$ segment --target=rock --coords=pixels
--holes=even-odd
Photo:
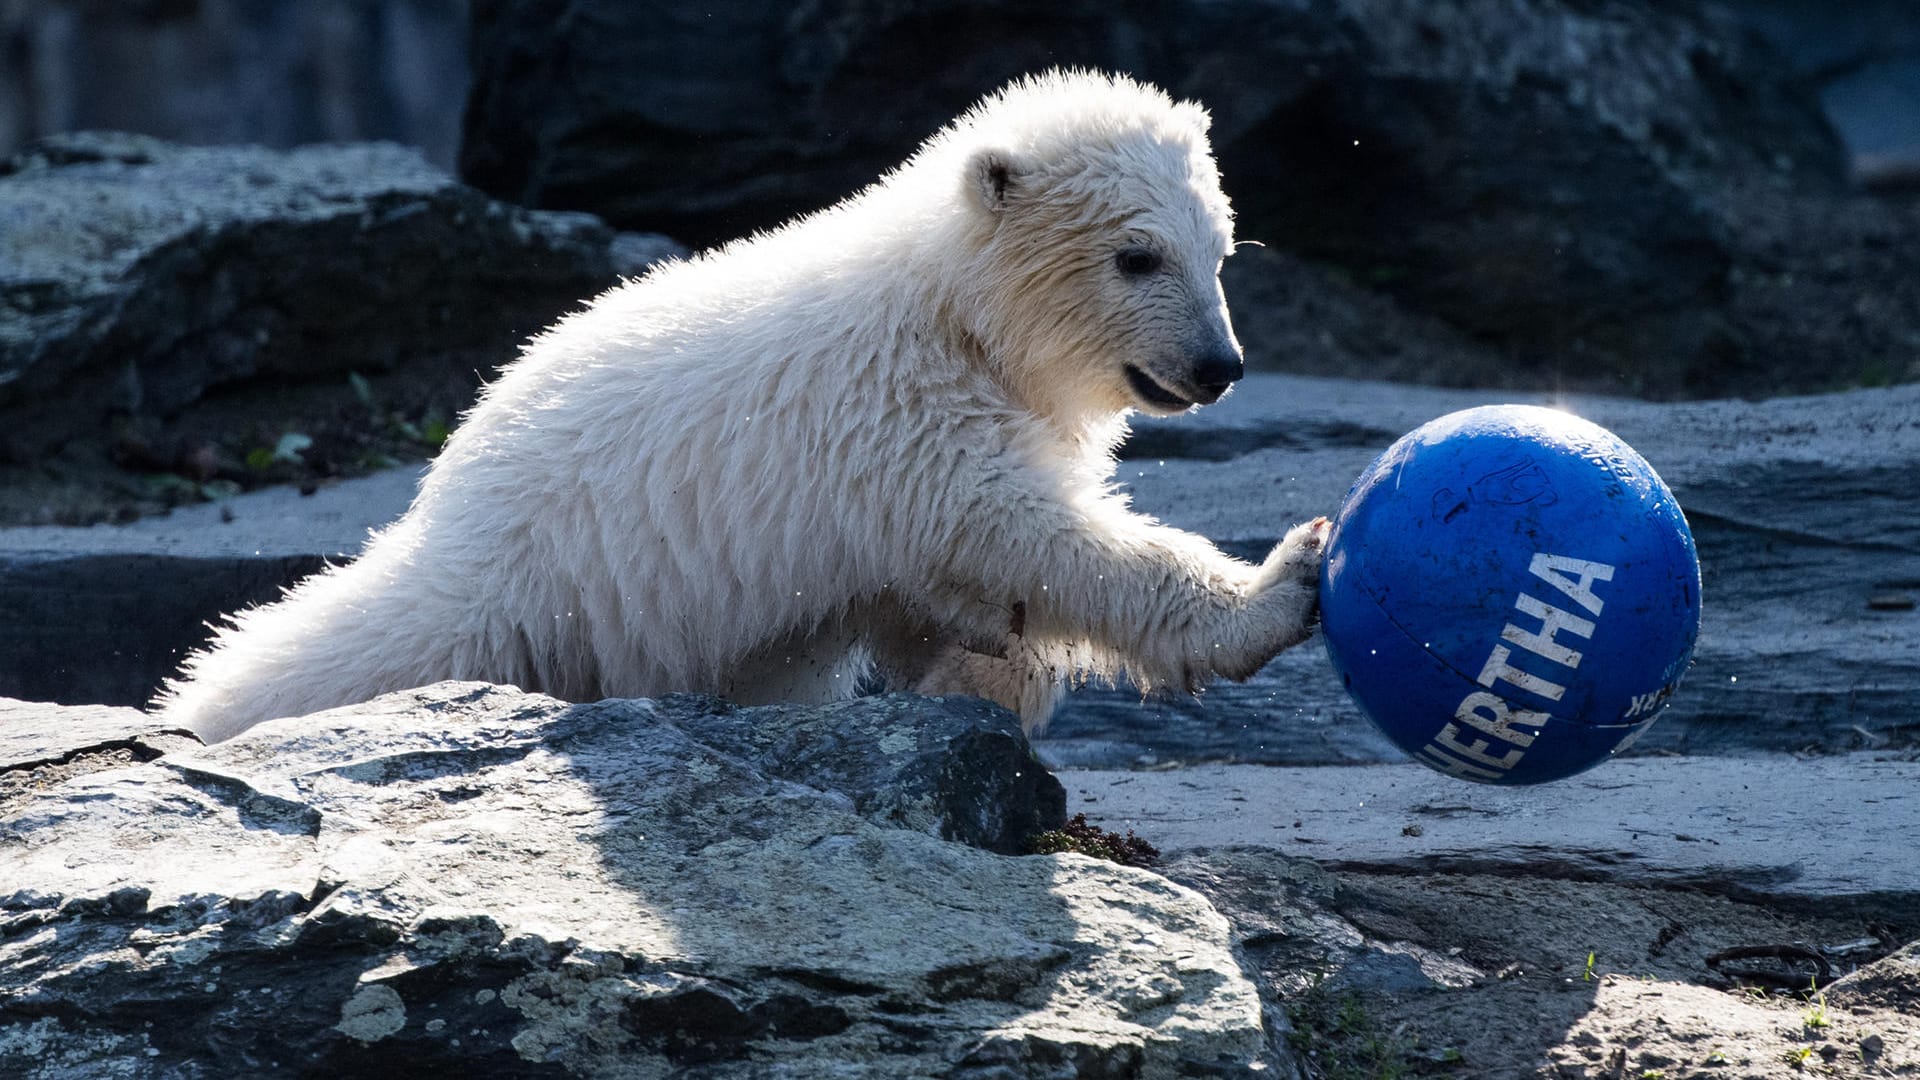
[[[738,2],[675,15],[588,2],[559,20],[533,0],[487,0],[474,6],[474,80],[462,152],[462,175],[496,195],[535,205],[594,210],[610,219],[712,244],[837,200],[902,160],[925,137],[1002,81],[1050,65],[1087,65],[1130,72],[1213,106],[1216,142],[1250,237],[1370,208],[1393,210],[1393,221],[1366,224],[1384,233],[1425,217],[1414,204],[1383,205],[1387,193],[1458,208],[1486,170],[1556,168],[1552,190],[1504,190],[1515,217],[1596,194],[1614,201],[1653,194],[1633,184],[1606,191],[1604,169],[1637,181],[1776,164],[1834,181],[1845,168],[1816,108],[1768,74],[1773,55],[1727,21],[1689,9],[1653,12],[1641,5],[1530,0],[1492,17],[1398,0],[1350,0],[1319,6],[1244,0],[1124,12],[1085,2],[1030,9],[929,0],[860,11],[774,11]],[[1445,120],[1448,139],[1413,138]],[[1290,198],[1303,183],[1323,198],[1307,203]],[[1337,190],[1359,178],[1365,191]]]
[[[1245,245],[1223,264],[1221,279],[1231,307],[1233,323],[1250,370],[1339,377],[1363,372],[1365,378],[1456,386],[1502,386],[1518,381],[1511,359],[1504,350],[1475,339],[1433,315],[1418,312],[1334,269],[1273,247]],[[1155,425],[1140,425],[1134,439],[1152,442],[1159,430]],[[1144,450],[1137,456],[1156,456]]]
[[[659,242],[617,242],[613,231],[586,215],[528,211],[495,203],[425,164],[416,152],[385,144],[320,145],[282,153],[258,149],[181,147],[135,136],[83,134],[48,139],[0,168],[0,462],[29,463],[75,439],[107,442],[117,417],[175,418],[209,398],[267,384],[284,397],[290,384],[323,382],[344,390],[348,372],[376,374],[400,365],[460,373],[470,394],[473,378],[511,358],[519,339],[635,268],[631,257],[659,257]]]
[[[1855,178],[1866,187],[1909,170],[1920,179],[1920,120],[1920,14],[1904,0],[1860,0],[1837,10],[1812,0],[1732,0],[1725,6],[1738,18],[1754,27],[1786,58],[1794,73],[1818,89],[1821,101],[1854,158]]]
[[[1059,828],[1066,820],[1063,788],[1036,761],[1018,727],[1004,710],[976,699],[956,698],[930,724],[921,700],[896,694],[816,707],[793,706],[780,710],[740,709],[715,701],[707,714],[683,723],[697,727],[703,743],[752,761],[768,775],[847,792],[859,813],[883,824],[913,829],[1004,854],[1025,854],[1025,840],[1035,832]]]
[[[1920,1048],[1909,948],[1833,983],[1822,1000],[1731,985],[1710,959],[1726,949],[1791,941],[1833,956],[1836,975],[1857,965],[1841,958],[1920,931],[1910,892],[1873,910],[1849,912],[1733,899],[1689,888],[1559,876],[1549,864],[1476,872],[1334,870],[1267,847],[1178,851],[1161,867],[1169,877],[1206,895],[1232,923],[1236,942],[1287,1042],[1326,1075],[1458,1075],[1507,1080],[1544,1076],[1591,1077],[1670,1075],[1677,1064],[1689,1075],[1777,1076],[1783,1062],[1858,1052],[1868,1065],[1909,1061]],[[1560,837],[1561,819],[1540,822],[1536,835],[1548,845]],[[1776,774],[1789,775],[1791,764],[1776,762]],[[1871,997],[1848,990],[1873,984]]]
[[[1920,912],[1920,883],[1903,855],[1920,825],[1920,808],[1904,795],[1920,782],[1920,763],[1907,754],[1859,752],[1807,760],[1783,754],[1628,758],[1552,784],[1524,789],[1472,784],[1407,764],[1325,768],[1211,765],[1156,771],[1063,770],[1070,808],[1137,832],[1170,853],[1250,847],[1271,849],[1340,869],[1554,878],[1700,890],[1748,902],[1830,913]]]
[[[67,761],[82,755],[108,749],[139,746],[174,736],[193,738],[186,729],[170,728],[135,709],[93,706],[67,707],[0,697],[0,773],[17,773]],[[148,756],[157,756],[161,751],[156,749]]]
[[[1903,1010],[1910,1015],[1920,996],[1920,941],[1915,941],[1876,961],[1845,976],[1831,986],[1829,997],[1836,1006],[1845,1007],[1876,1004]]]
[[[169,728],[137,710],[94,706],[63,707],[42,703],[26,703],[0,696],[0,817],[15,803],[71,778],[104,769],[152,760],[169,751],[200,745],[188,730]]]
[[[461,155],[461,175],[494,195],[529,205],[591,212],[709,246],[837,201],[898,163],[926,136],[1002,81],[1055,64],[1124,70],[1206,103],[1240,235],[1337,271],[1349,289],[1314,287],[1334,319],[1299,332],[1310,341],[1364,321],[1370,304],[1344,305],[1350,288],[1379,294],[1411,310],[1364,335],[1394,337],[1386,368],[1452,384],[1481,380],[1691,396],[1823,384],[1884,369],[1911,379],[1904,337],[1920,333],[1920,287],[1883,273],[1882,261],[1920,272],[1905,255],[1836,259],[1844,244],[1770,226],[1774,193],[1810,203],[1844,202],[1845,155],[1813,96],[1763,40],[1706,6],[1531,0],[1490,11],[1401,0],[1191,2],[1121,11],[1085,0],[1042,7],[926,0],[853,10],[725,4],[674,14],[591,0],[558,17],[540,0],[488,0],[474,5],[474,80]],[[1862,326],[1767,307],[1780,276],[1838,278],[1830,299],[1875,309]],[[1298,279],[1270,260],[1231,273],[1229,294],[1241,314]],[[1875,204],[1846,235],[1892,231],[1894,249],[1920,247],[1913,217]],[[1343,358],[1343,375],[1375,375],[1370,349],[1310,347]],[[1815,336],[1840,369],[1808,371],[1803,337]],[[1445,355],[1418,360],[1434,337],[1451,339]],[[1290,353],[1255,352],[1285,366]]]
[[[443,684],[350,708],[264,725],[228,743],[71,778],[5,807],[0,839],[0,1070],[25,1077],[476,1073],[492,1076],[857,1076],[1252,1075],[1288,1061],[1285,1049],[1267,1047],[1258,996],[1235,962],[1225,921],[1196,894],[1150,873],[1072,856],[1011,858],[941,840],[853,790],[892,782],[829,747],[822,776],[783,778],[804,735],[780,733],[781,707],[731,712],[697,697],[577,706],[481,684]],[[898,745],[866,763],[911,774],[945,735],[974,730],[1018,740],[1009,715],[897,698],[855,723]],[[977,763],[1009,784],[1002,756]]]

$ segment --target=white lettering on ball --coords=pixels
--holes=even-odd
[[[1447,774],[1469,779],[1496,780],[1517,765],[1538,736],[1515,725],[1543,726],[1550,716],[1546,713],[1516,708],[1492,690],[1501,683],[1550,701],[1561,701],[1567,687],[1509,664],[1514,646],[1570,671],[1577,670],[1585,656],[1580,651],[1556,640],[1559,634],[1591,641],[1597,623],[1521,592],[1514,603],[1518,612],[1540,622],[1539,630],[1530,630],[1510,620],[1501,631],[1501,644],[1494,645],[1476,681],[1488,690],[1469,693],[1456,709],[1455,717],[1416,756]],[[1595,582],[1611,581],[1617,568],[1609,564],[1544,553],[1534,554],[1528,572],[1565,595],[1592,616],[1600,616],[1605,602],[1594,591]],[[1654,709],[1665,694],[1659,692],[1635,698],[1627,716]],[[1493,752],[1498,743],[1514,747],[1498,757]],[[1462,725],[1488,737],[1483,739],[1469,737]]]

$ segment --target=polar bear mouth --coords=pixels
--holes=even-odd
[[[1138,397],[1151,404],[1164,408],[1183,410],[1191,407],[1195,402],[1170,392],[1149,376],[1141,369],[1131,364],[1124,364],[1124,371],[1131,388]]]

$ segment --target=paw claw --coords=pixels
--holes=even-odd
[[[1330,530],[1330,521],[1322,515],[1296,528],[1302,530],[1301,544],[1304,549],[1317,550],[1323,547]]]

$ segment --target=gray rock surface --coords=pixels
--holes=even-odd
[[[1892,1076],[1920,1061],[1920,987],[1912,938],[1920,932],[1920,877],[1910,853],[1920,821],[1915,755],[1860,754],[1808,759],[1786,755],[1639,757],[1537,789],[1488,788],[1440,776],[1413,764],[1342,768],[1202,766],[1147,772],[1063,772],[1072,810],[1161,845],[1160,873],[1203,894],[1231,921],[1235,943],[1286,1039],[1322,1075],[1445,1075],[1490,1080],[1667,1075],[1773,1078],[1817,1053],[1836,1076]],[[1825,996],[1808,999],[1814,978]]]
[[[1242,1],[1120,6],[1083,1],[1042,6],[933,0],[851,8],[723,3],[673,13],[596,0],[556,10],[542,0],[486,0],[475,5],[474,70],[461,174],[493,195],[530,205],[587,211],[706,246],[835,202],[898,163],[925,137],[1004,80],[1058,64],[1126,71],[1206,103],[1240,236],[1314,263],[1312,275],[1256,258],[1235,267],[1227,286],[1247,331],[1253,360],[1292,370],[1359,376],[1385,371],[1448,384],[1566,385],[1676,397],[1829,386],[1853,378],[1914,378],[1913,342],[1920,339],[1920,221],[1907,209],[1843,196],[1846,158],[1813,93],[1778,55],[1734,18],[1706,5],[1532,0],[1497,7],[1416,0]],[[1263,318],[1256,297],[1333,313],[1302,328]],[[1368,294],[1406,311],[1370,325]],[[1356,323],[1385,350],[1342,341]]]
[[[520,338],[611,283],[643,251],[586,215],[532,212],[494,202],[427,165],[415,151],[384,144],[320,145],[282,153],[252,148],[189,148],[135,136],[84,134],[50,138],[0,167],[0,462],[27,462],[76,438],[106,441],[115,416],[172,418],[210,394],[263,383],[277,388],[315,379],[343,385],[348,371],[373,375],[400,365],[486,371],[511,357]]]
[[[1808,1072],[1853,1077],[1898,1075],[1920,1059],[1920,986],[1912,979],[1913,949],[1895,949],[1920,928],[1911,896],[1871,911],[1738,900],[1689,887],[1558,876],[1551,864],[1472,871],[1336,870],[1266,847],[1175,852],[1160,865],[1164,874],[1205,894],[1233,923],[1235,941],[1273,1011],[1287,1018],[1287,1038],[1319,1075],[1472,1077],[1477,1080],[1683,1076],[1766,1080]],[[1822,995],[1809,1000],[1808,982],[1822,970]]]
[[[1905,1004],[1913,998],[1920,983],[1920,940],[1904,946],[1892,954],[1847,976],[1835,985],[1831,998],[1842,1007],[1865,1003]]]
[[[1168,852],[1237,847],[1267,848],[1339,869],[1497,874],[1696,888],[1744,900],[1819,909],[1920,912],[1920,868],[1911,857],[1920,828],[1920,761],[1913,755],[1858,753],[1802,760],[1785,755],[1654,757],[1619,760],[1567,780],[1526,789],[1470,784],[1409,764],[1330,768],[1207,765],[1157,772],[1062,770],[1072,812],[1086,812],[1111,829],[1130,828]]]
[[[951,738],[967,730],[1018,742],[1012,717],[973,707],[895,698],[836,719],[878,737],[862,765],[785,724],[779,708],[734,712],[697,697],[578,706],[479,684],[445,684],[311,717],[272,722],[227,743],[65,778],[9,798],[0,815],[0,1072],[28,1078],[340,1074],[538,1076],[1237,1076],[1289,1063],[1267,1040],[1258,996],[1235,962],[1226,921],[1196,894],[1153,874],[1071,856],[1009,858],[929,836],[942,802],[863,803],[862,789],[903,787],[931,754],[967,758],[1008,787],[1051,784],[1028,759],[1025,778],[1009,775],[1007,755],[977,755]]]
[[[111,749],[153,745],[173,737],[193,738],[188,730],[170,728],[139,710],[104,706],[69,707],[0,697],[0,773],[16,773],[62,763],[80,755]]]
[[[1035,759],[1018,726],[1003,709],[975,699],[955,698],[934,712],[922,698],[890,694],[826,706],[740,709],[719,701],[706,701],[704,710],[675,721],[697,731],[698,740],[718,751],[751,761],[771,777],[847,793],[860,814],[879,823],[912,829],[1003,854],[1025,854],[1027,838],[1037,831],[1059,828],[1065,821],[1065,790]]]

